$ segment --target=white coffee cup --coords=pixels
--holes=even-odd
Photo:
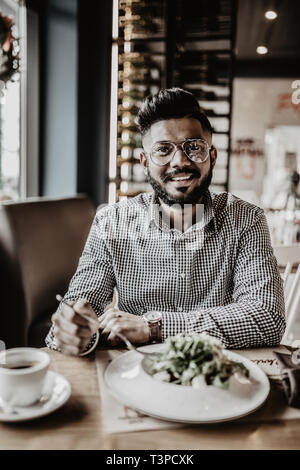
[[[50,355],[43,351],[35,348],[16,348],[5,350],[0,353],[0,396],[4,401],[10,405],[19,406],[28,406],[33,404],[39,400],[42,394],[43,387],[50,361]]]

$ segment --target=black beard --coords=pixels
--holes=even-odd
[[[185,204],[197,204],[207,191],[211,183],[212,178],[213,174],[211,156],[210,159],[210,169],[208,174],[198,187],[195,188],[189,196],[177,199],[169,195],[160,183],[156,180],[150,175],[149,167],[147,161],[147,180],[151,185],[154,191],[156,196],[169,206],[177,204],[183,208]]]

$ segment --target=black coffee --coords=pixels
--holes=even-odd
[[[20,369],[26,369],[34,366],[39,363],[36,361],[33,361],[29,362],[22,362],[7,364],[0,364],[0,368],[13,369],[15,370]]]

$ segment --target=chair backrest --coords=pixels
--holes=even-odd
[[[284,290],[287,322],[286,328],[282,342],[288,344],[292,339],[291,328],[300,309],[300,244],[293,244],[295,245],[283,246],[273,246],[275,256],[280,267],[285,268],[283,275]],[[298,266],[295,274],[292,273],[292,269],[294,265]]]
[[[70,280],[75,271],[95,214],[95,209],[91,201],[85,196],[81,196],[59,199],[37,198],[31,199],[21,202],[5,202],[0,207],[0,254],[5,260],[4,274],[8,276],[6,290],[3,294],[6,299],[6,311],[1,310],[0,321],[1,325],[3,314],[6,318],[6,323],[10,323],[9,334],[7,338],[3,338],[0,330],[0,339],[4,340],[9,347],[25,345],[39,347],[44,345],[44,339],[50,325],[50,319],[58,304],[54,294],[66,292]]]

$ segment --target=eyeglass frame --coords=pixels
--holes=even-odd
[[[185,156],[191,161],[195,163],[205,163],[209,156],[210,152],[214,147],[213,145],[209,147],[209,145],[206,140],[205,140],[201,138],[187,138],[189,139],[185,139],[181,142],[176,144],[175,142],[167,141],[159,141],[154,143],[150,152],[149,155],[153,163],[158,166],[164,166],[170,163],[174,157],[178,149],[178,147],[180,147]],[[194,140],[199,140],[203,142],[207,145],[207,154],[204,160],[200,162],[198,162],[189,157],[184,150],[183,146],[186,142],[191,141],[196,141]],[[155,162],[152,158],[152,150],[154,146],[155,145],[159,143],[161,143],[161,144],[165,143],[172,144],[174,147],[174,151],[170,158],[166,163],[162,164],[161,165]]]

